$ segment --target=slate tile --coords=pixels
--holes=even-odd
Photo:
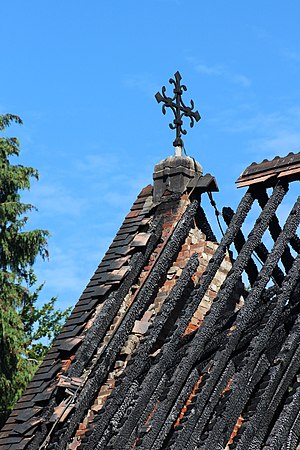
[[[138,198],[144,197],[148,197],[148,196],[152,195],[153,190],[153,186],[149,184],[150,185],[148,185],[142,189],[142,190],[138,196]]]
[[[86,317],[86,316],[85,312],[80,311],[81,313],[81,314],[75,317],[69,318],[67,322],[68,325],[77,325],[84,322]],[[86,304],[85,304],[81,306],[86,306]]]
[[[41,386],[43,382],[44,381],[31,381],[29,385],[29,386],[33,388],[37,388]]]
[[[60,350],[70,351],[82,341],[82,338],[80,337],[75,337],[73,338],[69,338],[62,341],[59,347]]]
[[[22,396],[21,398],[17,403],[15,409],[17,410],[21,410],[27,408],[32,408],[34,405],[35,404],[31,401],[24,401]]]
[[[75,311],[82,314],[90,311],[90,302],[92,301],[92,297],[91,295],[88,302],[78,304],[78,306],[76,306]]]
[[[13,435],[15,436],[4,437],[4,439],[1,439],[1,443],[0,441],[1,446],[0,448],[3,448],[4,450],[4,445],[14,444],[18,443],[22,440],[22,436],[20,435]]]
[[[130,211],[141,211],[143,207],[144,203],[139,203],[141,204],[135,203],[134,203]]]
[[[122,241],[127,239],[130,235],[131,234],[127,231],[129,230],[123,230],[123,233],[120,234],[118,233],[113,241],[114,242]]]
[[[135,211],[131,211],[126,215],[126,219],[134,218],[138,216],[139,216],[139,210]]]
[[[83,325],[79,325],[74,329],[72,331],[61,333],[58,337],[56,341],[58,342],[67,338],[75,336],[79,334],[83,327]]]
[[[126,238],[117,241],[113,241],[113,242],[110,247],[110,248],[114,248],[116,247],[128,245],[132,240],[133,236],[131,235],[127,235],[129,236],[125,239]]]
[[[100,297],[108,293],[110,290],[112,286],[109,283],[108,285],[95,287],[94,291],[92,295],[92,298],[96,297]]]
[[[138,220],[137,223],[128,222],[124,223],[124,224],[120,230],[117,234],[118,235],[128,234],[132,234],[136,232],[138,229],[140,224],[140,220]]]
[[[75,309],[79,302],[81,302],[81,300],[84,300],[90,297],[90,293],[88,291],[87,293],[85,289],[80,297],[78,302],[74,309],[73,308],[72,315],[74,311],[75,312],[76,312]]]
[[[17,424],[15,427],[15,431],[20,434],[25,434],[26,432],[27,436],[29,434],[28,431],[33,427],[37,427],[35,426],[42,422],[42,420],[41,418],[37,418],[20,424]]]
[[[111,261],[107,269],[107,272],[112,270],[119,269],[124,265],[130,260],[130,255],[128,255],[124,257],[116,258],[115,260]]]
[[[9,435],[9,433],[7,432],[10,432],[15,426],[15,422],[11,423],[6,422],[4,426],[1,429],[1,433],[3,432],[8,433],[7,435]]]
[[[56,387],[57,386],[53,385],[46,389],[42,392],[37,393],[35,397],[34,396],[34,401],[37,402],[42,402],[48,400],[51,396],[53,392]]]
[[[61,368],[61,363],[57,363],[52,369],[45,373],[39,373],[39,370],[34,377],[35,382],[36,381],[41,380],[47,380],[52,379],[52,378]],[[23,396],[22,399],[23,401]]]
[[[25,448],[32,439],[32,437],[25,437],[27,438],[23,438],[18,444],[12,444],[9,448],[9,450],[21,450],[25,449]]]
[[[42,407],[34,406],[36,407],[24,410],[22,410],[18,415],[16,421],[18,421],[22,422],[27,421],[40,412],[43,408]]]

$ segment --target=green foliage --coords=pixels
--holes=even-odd
[[[0,428],[38,367],[48,347],[45,342],[51,342],[60,330],[69,310],[63,312],[55,309],[55,297],[41,307],[37,307],[36,303],[42,286],[35,287],[36,278],[32,267],[37,256],[47,259],[47,238],[50,234],[45,230],[24,231],[24,227],[29,217],[25,215],[35,208],[32,204],[21,203],[19,191],[30,188],[30,181],[32,177],[38,179],[38,173],[34,168],[10,164],[10,156],[19,156],[19,141],[15,138],[0,137],[0,144]],[[12,122],[22,124],[21,118],[13,115],[7,114],[0,116],[0,130],[4,131]]]

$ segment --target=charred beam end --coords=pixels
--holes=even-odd
[[[257,267],[251,257],[245,269],[245,270],[249,278],[249,281],[252,286],[258,274]],[[254,250],[254,251],[263,264],[265,262],[269,253],[267,248],[263,243],[259,243]],[[277,264],[273,272],[272,276],[275,282],[280,286],[284,278],[284,274]],[[229,207],[225,207],[222,211],[222,215],[228,227],[232,218],[235,212]],[[245,239],[241,231],[239,231],[236,238],[234,242],[238,253],[241,251],[242,246],[245,242]]]
[[[245,272],[247,273],[249,281],[251,286],[253,285],[256,279],[258,274],[258,270],[257,267],[252,258],[250,258],[245,268]],[[237,251],[239,254],[242,249],[246,241],[243,234],[241,230],[239,230],[234,240],[234,244]],[[230,208],[228,207],[224,207],[222,211],[222,215],[227,226],[229,226],[232,219],[234,215],[234,211]]]
[[[205,234],[207,240],[213,242],[217,242],[217,239],[208,221],[204,211],[202,207],[199,204],[198,212],[195,218],[197,227]]]
[[[279,221],[276,215],[274,215],[271,220],[269,226],[270,233],[274,241],[277,239],[281,231],[281,227],[279,223]],[[282,258],[282,262],[284,266],[286,271],[288,271],[291,267],[294,259],[288,247],[287,247],[283,253]],[[266,192],[263,192],[258,195],[258,202],[262,209],[263,208],[264,208],[268,200],[268,196]],[[298,241],[296,237],[294,237],[293,242],[297,246]]]

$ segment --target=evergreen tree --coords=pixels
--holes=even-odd
[[[35,208],[32,204],[21,203],[19,191],[30,188],[30,181],[32,177],[38,179],[38,172],[34,168],[15,165],[10,162],[11,157],[19,156],[19,143],[16,138],[0,137],[0,429],[15,403],[21,395],[30,379],[37,369],[48,347],[40,340],[51,342],[59,331],[69,311],[55,310],[55,297],[41,307],[37,307],[36,303],[42,286],[35,287],[36,279],[33,269],[33,265],[37,255],[47,259],[47,238],[49,234],[46,230],[25,231],[24,227],[28,219],[26,214]],[[2,132],[13,122],[21,124],[21,119],[17,116],[7,114],[0,116],[0,128]]]

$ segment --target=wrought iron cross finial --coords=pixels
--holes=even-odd
[[[173,91],[174,95],[172,98],[165,95],[166,89],[165,85],[162,88],[162,95],[159,91],[155,96],[158,103],[163,102],[162,109],[163,114],[166,114],[166,108],[169,107],[171,108],[173,112],[175,117],[172,123],[168,124],[170,128],[176,130],[176,138],[172,145],[175,147],[183,147],[183,143],[181,135],[186,135],[187,131],[181,127],[184,125],[182,120],[183,116],[190,118],[190,127],[193,127],[195,121],[199,121],[201,117],[198,111],[193,111],[194,107],[194,103],[192,99],[190,102],[191,106],[190,107],[185,105],[182,100],[182,95],[183,91],[187,91],[186,85],[181,85],[180,82],[182,78],[178,70],[175,74],[175,79],[170,78],[169,83],[174,85]]]

